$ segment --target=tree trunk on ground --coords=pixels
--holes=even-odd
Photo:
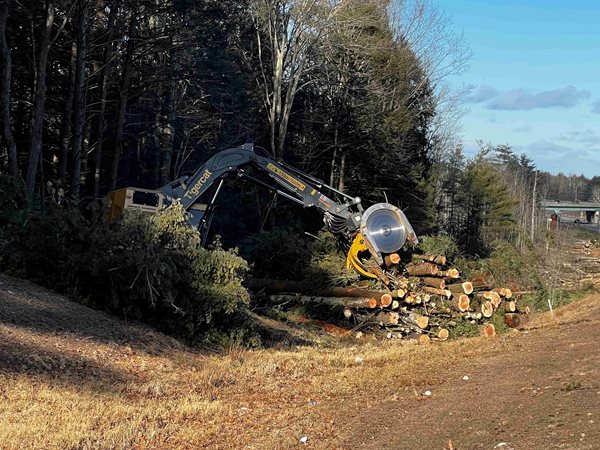
[[[399,264],[401,259],[399,255],[397,253],[394,253],[384,256],[384,260],[386,267],[390,267]]]
[[[494,311],[494,307],[490,301],[486,301],[481,303],[481,308],[480,306],[481,312],[483,317],[488,318],[492,316]]]
[[[422,282],[426,285],[428,286],[437,288],[442,290],[445,289],[446,284],[443,278],[425,277],[421,278]]]
[[[430,293],[431,294],[440,295],[444,297],[449,298],[451,297],[452,293],[450,290],[444,289],[439,289],[431,287],[426,286],[422,288],[424,292]]]
[[[439,276],[447,278],[456,279],[460,278],[460,273],[457,269],[453,268],[447,270],[443,270],[439,272]]]
[[[247,288],[253,290],[263,290],[270,293],[285,292],[294,292],[317,295],[335,297],[365,297],[369,298],[373,297],[380,299],[381,295],[390,293],[385,291],[371,291],[359,288],[351,287],[346,288],[342,287],[327,287],[317,286],[313,283],[285,280],[266,279],[256,278],[248,278],[245,283]]]
[[[379,304],[382,308],[386,308],[390,306],[392,304],[393,300],[392,296],[390,294],[386,293],[380,296]]]
[[[373,298],[345,297],[328,297],[301,295],[282,294],[278,295],[270,295],[268,298],[271,303],[286,303],[288,302],[302,304],[320,304],[330,306],[337,306],[351,308],[361,308],[372,309],[374,308],[373,304],[377,305],[377,299],[373,303]]]
[[[446,257],[442,255],[424,255],[412,254],[412,259],[420,261],[430,262],[435,264],[442,265],[446,264]]]
[[[412,325],[415,325],[421,329],[427,328],[429,321],[429,317],[418,314],[417,313],[409,312],[406,316],[402,316],[401,320]]]
[[[442,341],[446,341],[449,337],[449,331],[444,328],[441,328],[433,330],[433,336]]]
[[[32,199],[35,186],[37,172],[42,150],[44,109],[46,93],[46,71],[50,42],[50,36],[54,21],[54,13],[55,9],[53,0],[46,0],[46,6],[45,23],[40,44],[40,49],[36,71],[36,81],[33,100],[33,108],[31,130],[31,137],[29,157],[25,183],[26,193],[28,200]]]
[[[415,264],[415,263],[408,264],[406,268],[407,272],[412,276],[436,276],[439,272],[439,268],[434,264],[426,262],[426,263]]]
[[[456,293],[458,294],[463,293],[468,295],[472,293],[473,291],[473,285],[469,282],[465,282],[461,283],[458,283],[446,285],[446,289],[452,292],[452,293]]]
[[[483,336],[488,337],[494,337],[496,333],[495,328],[493,324],[486,324],[481,328],[481,332]]]
[[[17,150],[11,126],[10,101],[10,97],[12,62],[10,51],[6,38],[7,21],[9,14],[8,0],[2,0],[0,7],[0,57],[1,75],[0,98],[0,120],[2,123],[2,135],[7,146],[9,175],[18,179],[19,173],[17,158]]]
[[[454,309],[460,312],[465,312],[469,310],[470,306],[470,298],[465,294],[459,294],[455,296],[452,299],[451,303]]]
[[[400,317],[400,314],[396,312],[381,312],[375,316],[375,320],[381,324],[383,326],[398,325]]]

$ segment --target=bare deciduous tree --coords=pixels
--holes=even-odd
[[[263,100],[268,113],[268,119],[270,127],[270,144],[272,153],[276,158],[283,154],[289,119],[296,94],[304,87],[300,82],[310,67],[310,53],[312,48],[318,41],[335,10],[322,0],[257,0],[253,12],[253,18],[256,29],[258,57],[260,62],[260,75],[257,79],[262,91]],[[262,41],[266,36],[266,42]]]

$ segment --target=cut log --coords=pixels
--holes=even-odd
[[[353,287],[327,287],[317,286],[313,283],[309,282],[302,282],[287,280],[281,280],[254,278],[250,278],[245,281],[245,285],[248,289],[255,290],[262,290],[268,293],[282,293],[291,292],[303,294],[308,294],[312,296],[333,297],[356,297],[361,298],[374,297],[378,298],[385,291],[374,291]]]
[[[412,312],[410,312],[406,315],[402,316],[401,320],[409,324],[414,325],[422,329],[426,329],[429,323],[429,317]]]
[[[375,316],[375,320],[381,325],[383,326],[394,325],[398,325],[400,316],[400,314],[396,312],[381,312]]]
[[[501,300],[500,296],[496,291],[492,290],[493,291],[489,291],[477,292],[476,296],[491,302],[495,310],[496,309],[497,309],[501,302]]]
[[[434,335],[437,339],[444,341],[448,339],[449,337],[449,332],[447,329],[443,328],[438,328],[440,329],[435,330]]]
[[[400,303],[398,300],[393,300],[391,305],[390,308],[394,310],[395,310],[399,309]]]
[[[373,297],[368,300],[368,306],[366,306],[370,309],[373,309],[377,307],[378,302],[376,298],[374,297]]]
[[[491,290],[497,293],[502,297],[509,299],[512,298],[513,294],[511,290],[508,288],[503,287],[501,288],[496,288]]]
[[[407,265],[406,269],[409,275],[414,276],[436,276],[439,272],[439,268],[434,264],[424,262],[419,264],[413,263]]]
[[[350,319],[353,315],[353,312],[351,308],[349,307],[344,307],[343,314],[346,319]]]
[[[486,324],[481,328],[481,332],[483,336],[488,337],[494,337],[496,333],[495,328],[496,327],[492,324]]]
[[[403,277],[400,277],[396,279],[395,284],[397,288],[400,288],[404,290],[407,290],[409,285],[409,281],[407,278]]]
[[[391,292],[392,297],[395,298],[401,298],[405,297],[406,293],[406,291],[405,290],[400,288],[401,289],[396,289],[392,291]]]
[[[410,305],[416,305],[418,301],[418,299],[416,295],[411,294],[407,294],[404,299],[405,302]]]
[[[386,308],[390,306],[391,305],[393,300],[391,295],[387,293],[380,295],[380,300],[379,304],[382,308]]]
[[[506,292],[506,289],[504,288],[495,288],[490,290],[498,294],[499,296],[504,297]]]
[[[443,278],[425,277],[420,279],[425,285],[439,289],[445,289],[446,284]]]
[[[400,263],[401,259],[399,255],[397,253],[394,253],[384,256],[384,260],[386,267],[391,267]]]
[[[447,278],[456,279],[460,278],[460,272],[455,268],[451,268],[447,270],[443,270],[439,272],[439,276]]]
[[[504,310],[507,312],[513,313],[517,311],[516,303],[513,301],[504,301],[503,304]]]
[[[417,332],[413,332],[408,334],[405,336],[405,339],[414,340],[422,344],[426,344],[430,343],[430,338],[427,334],[415,333]]]
[[[370,269],[373,274],[375,274],[387,287],[390,283],[390,279],[382,269],[378,267],[371,267]]]
[[[452,292],[446,289],[439,289],[431,287],[426,286],[422,288],[423,291],[427,293],[438,295],[448,298],[450,298],[452,294]]]
[[[268,300],[272,303],[285,303],[289,302],[301,304],[320,304],[335,307],[362,308],[371,308],[377,306],[377,300],[373,298],[338,297],[327,297],[300,295],[279,294],[268,296]],[[374,301],[375,306],[372,305]]]
[[[446,285],[446,289],[450,291],[454,294],[459,294],[463,293],[468,295],[472,293],[473,291],[473,286],[471,282],[468,281],[460,283],[457,283]]]
[[[486,301],[481,304],[481,312],[483,317],[488,318],[492,316],[494,311],[493,305],[490,301]]]
[[[447,261],[446,262],[446,257],[442,255],[423,255],[413,254],[412,257],[414,260],[430,262],[439,265],[445,265]]]
[[[489,300],[492,305],[495,311],[499,307],[501,302],[500,297],[496,298],[493,298]]]
[[[520,322],[520,318],[519,314],[513,313],[506,313],[504,317],[504,321],[507,326],[511,328],[515,328],[519,326]]]
[[[491,273],[482,273],[471,276],[470,280],[474,288],[479,290],[482,289],[489,289],[493,288],[495,282],[494,277]]]
[[[465,312],[469,310],[470,306],[470,298],[465,294],[459,294],[454,296],[453,295],[451,302],[453,308],[457,311],[461,312]]]

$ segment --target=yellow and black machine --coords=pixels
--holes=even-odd
[[[187,212],[190,224],[199,230],[203,245],[205,245],[216,201],[226,175],[232,172],[265,186],[278,194],[306,207],[314,207],[323,212],[325,227],[348,244],[347,267],[352,267],[363,276],[377,278],[376,270],[367,261],[374,260],[377,266],[383,267],[385,255],[397,252],[408,242],[413,245],[418,245],[417,236],[402,210],[388,203],[375,204],[364,210],[359,197],[352,197],[281,161],[274,160],[265,151],[262,155],[256,152],[253,144],[245,144],[241,146],[221,151],[202,164],[192,175],[182,177],[156,190],[129,187],[110,192],[109,219],[115,219],[126,209],[133,209],[152,214],[178,200]],[[268,183],[253,176],[247,171],[250,166],[266,174],[276,185]],[[201,203],[200,199],[211,187],[217,185],[208,203]],[[324,194],[323,190],[327,192],[339,202]]]

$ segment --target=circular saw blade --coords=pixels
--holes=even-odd
[[[415,245],[418,244],[414,231],[403,212],[398,208],[388,203],[378,203],[368,208],[362,216],[360,229],[364,237],[368,248],[378,264],[383,264],[383,253],[393,253],[401,249],[407,240]]]
[[[406,240],[407,231],[396,211],[386,208],[382,208],[373,211],[366,217],[365,226],[371,242],[377,246],[378,250],[384,253],[392,253],[398,251],[404,244]]]

